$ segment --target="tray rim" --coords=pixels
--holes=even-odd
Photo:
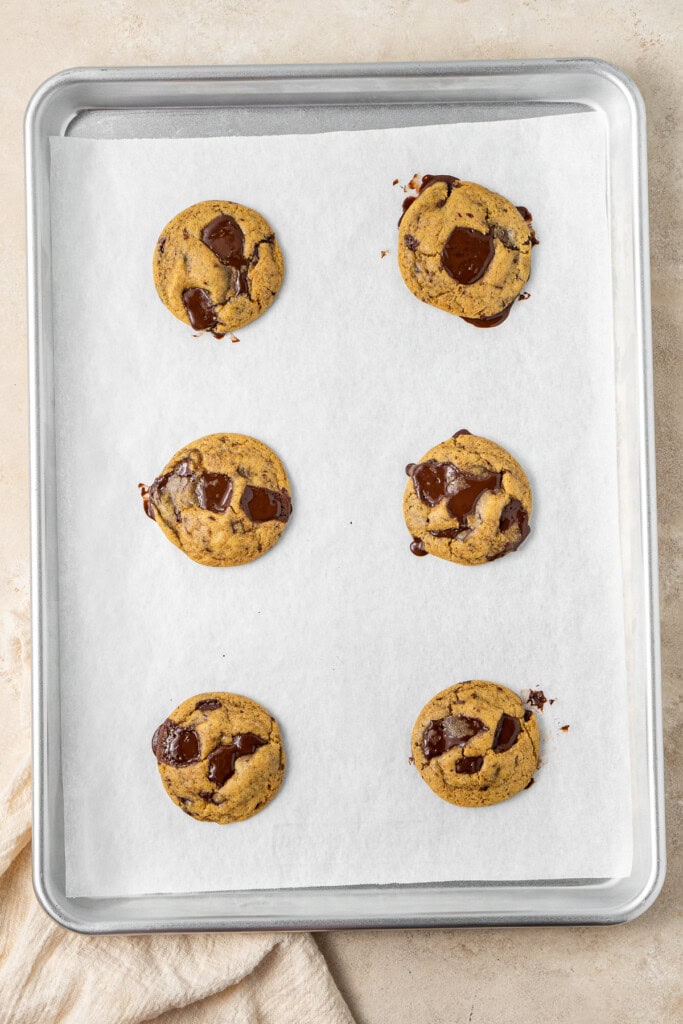
[[[541,60],[316,64],[113,67],[84,67],[67,69],[48,78],[31,97],[25,117],[25,164],[27,188],[27,269],[30,413],[31,572],[33,656],[32,681],[33,735],[33,885],[38,900],[51,918],[70,930],[86,933],[223,930],[320,930],[367,927],[375,928],[619,923],[633,919],[648,909],[660,893],[665,874],[664,807],[662,768],[661,687],[655,478],[645,112],[642,96],[632,79],[616,66],[594,58],[554,58]],[[41,273],[38,241],[41,206],[37,178],[42,116],[73,84],[151,82],[159,79],[179,83],[323,79],[327,81],[361,79],[510,76],[558,73],[600,76],[619,91],[629,104],[633,126],[634,209],[635,305],[640,351],[639,410],[642,417],[641,466],[645,497],[640,523],[648,586],[645,606],[648,678],[648,804],[651,812],[650,863],[636,890],[600,917],[585,908],[576,912],[457,912],[446,916],[415,913],[377,917],[266,914],[250,916],[185,914],[169,922],[154,916],[132,922],[120,914],[106,921],[96,921],[83,910],[96,903],[125,905],[136,899],[164,900],[180,894],[165,894],[97,900],[65,896],[48,872],[44,823],[47,793],[44,756],[47,742],[44,683],[46,668],[43,570],[45,518],[42,490],[40,383]],[[573,880],[563,879],[544,882],[482,882],[445,883],[441,886],[463,891],[570,888]],[[344,891],[351,894],[421,889],[425,886],[398,885],[255,891],[258,902],[274,892],[291,892],[304,904],[311,893]],[[616,889],[624,879],[590,879],[590,891]],[[221,893],[181,894],[195,904]],[[230,106],[229,96],[218,103],[183,103],[182,107]],[[87,107],[75,109],[62,127],[62,135],[75,116]],[[110,109],[124,109],[126,104],[116,103]]]

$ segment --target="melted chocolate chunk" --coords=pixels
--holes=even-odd
[[[500,488],[502,479],[502,473],[495,473],[479,479],[461,472],[462,478],[467,484],[447,501],[446,507],[450,515],[462,522],[473,510],[480,495],[485,491],[493,491]]]
[[[462,316],[461,319],[479,328],[489,328],[494,327],[504,322],[508,317],[512,307],[512,303],[499,312],[491,316],[483,318],[471,318]]]
[[[198,734],[191,728],[183,728],[168,718],[158,728],[154,734],[152,741],[152,749],[159,763],[164,763],[177,767],[193,763],[199,760],[200,747]]]
[[[167,474],[169,478],[173,475],[180,477],[190,478],[195,476],[189,459],[184,459],[173,469],[172,473]]]
[[[244,233],[232,216],[225,214],[220,214],[202,229],[201,240],[225,265],[234,265],[243,261],[244,245]]]
[[[208,292],[201,288],[196,287],[184,290],[181,297],[192,328],[199,331],[210,330],[218,324],[214,305]]]
[[[426,463],[412,464],[406,467],[406,473],[412,478],[417,496],[420,501],[434,507],[456,488],[460,474],[456,466],[450,463],[440,463],[434,460],[428,460]]]
[[[442,266],[449,276],[462,285],[471,285],[482,278],[491,262],[495,251],[493,230],[485,234],[470,228],[456,227],[449,236],[442,250],[441,257]]]
[[[230,745],[222,745],[216,748],[208,757],[208,779],[219,788],[234,774],[236,759],[253,753],[268,742],[252,733],[237,734]]]
[[[195,710],[214,710],[222,707],[221,701],[214,698],[210,698],[199,701],[195,706]]]
[[[284,491],[278,492],[266,488],[246,486],[241,501],[241,507],[250,520],[257,523],[275,520],[281,522],[287,522],[291,514],[292,508],[290,496]]]
[[[141,496],[143,501],[143,506],[145,514],[154,521],[155,519],[154,509],[150,501],[149,489],[143,484],[139,482],[138,486],[141,492]]]
[[[531,225],[529,228],[532,248],[535,245],[539,244],[539,241],[531,224],[533,217],[529,210],[523,206],[517,206],[516,208],[527,224]]]
[[[446,510],[462,524],[473,511],[479,497],[483,492],[500,489],[502,479],[502,473],[489,474],[482,478],[478,478],[462,471],[452,463],[440,463],[434,460],[419,464],[409,464],[406,468],[406,473],[412,478],[418,499],[432,508],[447,498]]]
[[[415,202],[416,196],[408,196],[403,200],[402,207],[402,212],[399,218],[398,225],[400,226],[402,220],[409,207]],[[413,237],[411,236],[406,236],[406,238]]]
[[[428,174],[423,176],[419,190],[420,195],[427,188],[436,183],[442,182],[447,184],[447,195],[450,195],[453,188],[460,187],[460,179],[451,175],[430,175]]]
[[[234,218],[226,214],[220,214],[204,227],[201,236],[202,241],[218,258],[223,265],[231,267],[236,271],[235,282],[235,295],[249,294],[248,271],[251,261],[244,257],[244,234]]]
[[[468,430],[463,428],[457,431],[452,435],[453,439],[455,439],[463,435],[467,435],[471,436],[471,432]]]
[[[418,239],[414,236],[410,234],[406,234],[404,237],[404,243],[411,251],[415,251],[418,247],[419,243]]]
[[[480,771],[484,760],[482,756],[474,756],[472,757],[462,757],[455,765],[455,772],[459,774],[474,774]]]
[[[414,537],[410,545],[410,551],[415,555],[419,557],[426,556],[428,553],[422,540]]]
[[[224,513],[229,506],[232,493],[232,479],[227,475],[220,473],[203,473],[196,482],[196,496],[200,508],[219,513]]]
[[[501,753],[507,751],[516,743],[522,727],[519,719],[513,716],[503,714],[499,720],[493,738],[492,749],[497,753]]]
[[[499,528],[502,533],[507,532],[514,523],[518,526],[520,536],[518,540],[513,542],[506,548],[506,552],[516,550],[530,534],[530,530],[527,511],[518,499],[511,499],[504,508],[501,513],[499,524]]]
[[[533,707],[537,708],[542,712],[547,699],[543,691],[541,690],[530,690],[525,703]]]
[[[144,510],[149,517],[154,519],[154,504],[160,501],[163,493],[168,490],[173,506],[176,520],[181,523],[182,517],[175,500],[183,480],[194,483],[194,496],[200,509],[223,514],[228,509],[232,493],[232,480],[229,476],[219,473],[196,473],[189,459],[185,459],[171,471],[159,477],[147,488],[141,485]]]
[[[184,460],[171,471],[156,478],[148,489],[143,485],[138,485],[141,489],[141,494],[146,515],[151,519],[155,520],[154,505],[161,500],[162,493],[177,479],[181,480],[194,477],[192,469],[188,460]],[[174,484],[171,490],[171,495],[176,521],[181,523],[182,517],[173,499],[175,493],[177,493],[178,485]]]
[[[524,788],[525,790],[530,788],[534,785],[535,781],[536,780],[532,777],[528,783]]]
[[[470,739],[481,732],[488,732],[489,730],[481,720],[464,716],[449,716],[442,719],[429,721],[423,733],[422,745],[424,756],[428,760],[440,755],[455,747],[464,747]]]
[[[533,712],[531,710],[527,709],[524,713],[524,721],[526,722],[530,721],[533,716]]]

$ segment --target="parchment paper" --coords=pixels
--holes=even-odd
[[[543,879],[625,875],[631,868],[631,838],[623,614],[616,476],[615,398],[604,128],[600,115],[589,113],[519,121],[281,137],[146,141],[52,140],[52,175],[63,765],[68,894],[100,897],[152,892],[475,879]],[[416,300],[403,284],[396,265],[396,228],[405,184],[414,173],[452,173],[481,182],[531,209],[541,244],[534,251],[529,301],[517,304],[505,325],[484,332]],[[144,515],[136,484],[151,481],[178,447],[215,430],[241,432],[260,438],[281,454],[293,483],[294,514],[279,545],[255,564],[229,570],[192,564]],[[156,238],[169,219],[192,202],[226,197],[261,210],[276,230],[286,259],[286,281],[272,309],[231,341],[194,336],[158,301],[150,268]],[[149,744],[154,729],[180,701],[197,692],[223,689],[246,694],[267,706],[281,723],[289,764],[283,789],[268,809],[245,823],[223,827],[196,822],[180,813],[163,792]],[[411,725],[426,700],[438,690],[470,677],[499,681],[515,689],[540,688],[557,701],[541,715],[542,764],[533,787],[516,799],[487,809],[458,809],[435,797],[408,762]],[[531,537],[516,554],[475,569],[412,555],[402,513],[405,465],[462,426],[502,443],[526,468],[535,494]]]

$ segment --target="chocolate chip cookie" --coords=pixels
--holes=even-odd
[[[285,469],[277,455],[261,441],[241,434],[214,434],[203,437],[181,449],[171,458],[157,478],[148,486],[140,484],[145,514],[157,523],[168,539],[194,561],[211,566],[236,566],[255,560],[271,548],[281,536],[292,512],[291,489]]]
[[[399,223],[398,263],[404,282],[417,298],[481,327],[494,327],[508,317],[513,303],[524,287],[530,275],[532,246],[536,241],[529,212],[525,207],[517,207],[505,198],[475,183],[462,181],[450,175],[424,175],[417,197],[408,197],[404,202],[404,212]]]
[[[193,818],[223,824],[244,820],[254,815],[269,803],[280,789],[285,769],[285,757],[280,731],[276,722],[262,706],[246,697],[231,693],[211,692],[197,695],[182,702],[157,729],[151,742],[164,788],[175,804]]]
[[[220,337],[255,320],[271,305],[282,283],[284,270],[283,258],[273,230],[265,219],[253,209],[229,201],[204,201],[185,209],[171,220],[162,231],[154,252],[153,269],[155,286],[162,301],[174,315],[197,331],[209,331]]]
[[[450,438],[428,451],[419,463],[410,463],[405,467],[409,479],[404,492],[403,509],[406,524],[413,538],[410,548],[415,555],[421,556],[429,554],[461,564],[476,565],[494,560],[516,550],[530,534],[529,520],[532,507],[531,491],[527,477],[520,465],[506,450],[488,439],[470,434],[468,430],[459,430]]]
[[[492,682],[475,680],[454,685],[435,695],[420,712],[412,731],[412,755],[415,766],[424,780],[437,795],[449,803],[472,807],[491,805],[506,800],[529,786],[538,765],[539,751],[539,730],[534,714],[512,690]]]

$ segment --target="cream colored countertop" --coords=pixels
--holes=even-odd
[[[209,64],[481,59],[567,56],[598,57],[621,66],[640,86],[648,111],[662,631],[669,868],[664,889],[653,909],[631,924],[608,928],[332,933],[318,940],[359,1024],[395,1024],[416,1019],[427,1024],[550,1022],[605,1024],[646,1021],[667,1024],[683,1021],[682,821],[683,774],[681,681],[683,668],[680,592],[683,575],[683,491],[679,482],[683,443],[683,304],[681,250],[683,223],[681,171],[681,60],[683,10],[677,0],[609,1],[597,4],[589,0],[352,0],[285,2],[274,0],[209,0],[190,4],[172,0],[59,1],[4,0],[1,49],[3,246],[0,250],[1,277],[0,472],[0,571],[20,582],[28,573],[28,464],[22,119],[29,96],[42,80],[65,67],[94,65]],[[3,595],[3,605],[11,603],[16,587]]]

